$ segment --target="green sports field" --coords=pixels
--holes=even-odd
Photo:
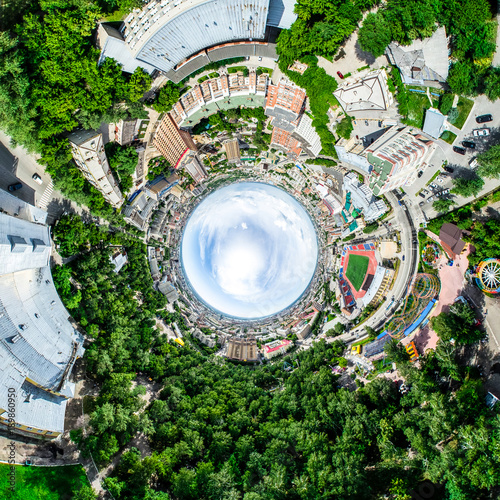
[[[73,466],[47,467],[23,466],[15,466],[15,484],[14,491],[10,491],[9,475],[10,469],[10,465],[4,464],[0,464],[0,498],[3,500],[71,500],[76,492],[80,490],[84,485],[89,485],[85,472],[82,466],[77,465]]]
[[[359,291],[362,285],[368,268],[369,262],[369,258],[365,256],[361,255],[349,254],[348,266],[345,274],[347,278],[354,287],[356,291]]]

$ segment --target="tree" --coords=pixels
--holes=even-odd
[[[377,335],[377,331],[371,327],[369,326],[368,325],[365,329],[366,332],[371,340],[375,339]]]
[[[360,45],[363,50],[372,53],[374,57],[378,57],[384,54],[385,50],[391,41],[392,39],[391,30],[381,10],[376,13],[369,13],[363,22],[363,24],[358,33],[358,40]]]
[[[73,496],[73,500],[95,500],[99,499],[97,494],[90,485],[83,485],[78,491],[74,492]]]
[[[479,164],[477,171],[479,176],[489,178],[496,178],[500,176],[500,145],[496,144],[489,148],[489,150],[485,152],[478,155],[477,160]]]
[[[477,73],[472,62],[466,61],[458,61],[451,66],[448,77],[447,82],[454,93],[462,95],[468,95],[472,94],[474,89],[477,85],[478,81]]]
[[[399,363],[405,363],[409,361],[409,355],[404,347],[399,341],[395,339],[390,339],[384,346],[384,351],[387,355],[388,358],[394,362]]]
[[[483,179],[477,176],[471,178],[457,177],[453,178],[453,183],[454,187],[452,188],[451,192],[461,196],[466,197],[477,196],[482,189],[484,185]]]
[[[456,205],[456,203],[453,199],[447,198],[439,198],[433,202],[433,208],[438,212],[440,212],[445,213],[449,211],[453,205]]]
[[[130,102],[134,103],[140,100],[149,89],[151,85],[152,80],[150,75],[141,68],[137,67],[133,74],[130,77],[127,88],[127,98]]]
[[[334,330],[337,335],[339,335],[345,332],[346,328],[346,327],[343,323],[339,322],[337,322],[334,327]]]
[[[175,103],[179,100],[180,95],[179,86],[170,81],[168,81],[160,90],[155,101],[152,104],[153,109],[160,113],[170,111]]]
[[[352,120],[350,116],[346,115],[338,124],[336,128],[336,131],[339,136],[346,139],[349,139],[351,134],[353,130]]]
[[[493,101],[497,100],[500,96],[500,68],[496,67],[490,67],[483,81],[484,88],[484,92],[489,100]]]

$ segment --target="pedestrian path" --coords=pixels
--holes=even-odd
[[[40,199],[38,204],[40,209],[46,210],[48,205],[52,198],[52,194],[54,189],[52,179],[47,186],[41,198]]]

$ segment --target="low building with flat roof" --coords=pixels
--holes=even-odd
[[[237,138],[225,140],[224,144],[227,160],[230,163],[239,162],[240,158],[240,151],[239,142]]]
[[[234,337],[230,339],[228,343],[228,347],[226,357],[231,360],[246,362],[254,362],[258,361],[258,352],[257,347],[256,340],[254,336],[249,336],[245,338],[240,338]]]

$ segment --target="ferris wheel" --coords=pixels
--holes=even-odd
[[[484,291],[490,293],[500,293],[500,259],[491,258],[481,262],[478,266],[476,273],[478,286]]]

